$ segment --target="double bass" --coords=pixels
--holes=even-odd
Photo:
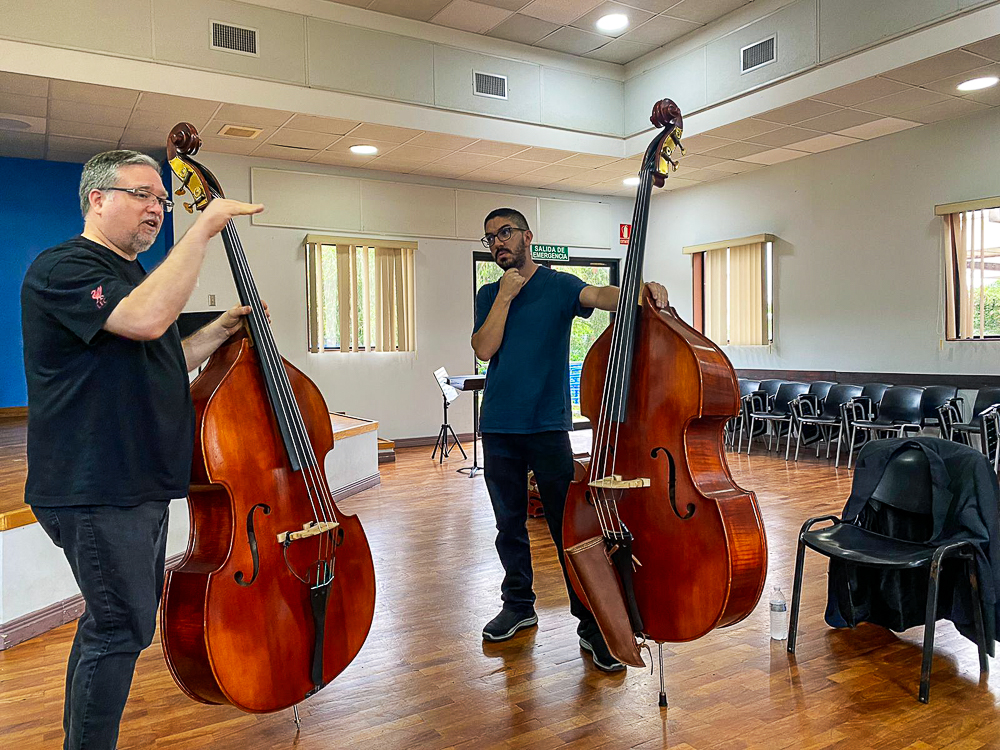
[[[175,681],[188,696],[202,703],[229,704],[248,712],[270,712],[294,706],[332,681],[358,655],[372,624],[375,599],[375,580],[371,552],[359,518],[338,512],[327,481],[324,460],[334,444],[329,412],[317,386],[279,354],[235,225],[230,221],[221,234],[241,303],[252,308],[243,329],[218,348],[190,387],[197,420],[189,503],[191,524],[187,550],[179,566],[167,573],[161,612],[161,635],[166,662]],[[225,197],[216,177],[192,158],[202,144],[194,126],[183,122],[172,129],[167,146],[169,165],[182,184],[178,196],[190,192],[194,202],[185,208],[204,210],[212,199]]]
[[[580,379],[581,410],[593,426],[591,457],[585,480],[572,483],[564,512],[563,537],[572,586],[594,613],[612,653],[626,664],[643,665],[633,635],[660,643],[693,641],[715,628],[737,623],[750,613],[761,596],[766,572],[767,550],[763,524],[754,494],[736,486],[725,459],[723,427],[739,410],[738,380],[730,361],[717,345],[683,321],[674,309],[658,310],[641,283],[652,186],[662,187],[675,162],[671,155],[681,146],[682,115],[676,105],[668,98],[655,105],[651,121],[661,129],[645,151],[615,323],[596,340],[586,357]]]

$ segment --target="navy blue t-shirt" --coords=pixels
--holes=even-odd
[[[540,266],[510,303],[501,345],[489,362],[480,416],[480,431],[496,433],[533,433],[573,429],[568,368],[571,329],[574,316],[588,318],[594,309],[580,305],[579,296],[586,283],[572,274],[556,271]],[[499,281],[483,286],[477,294],[474,332],[479,330],[489,314],[499,289]]]

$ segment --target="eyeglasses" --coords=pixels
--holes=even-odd
[[[501,241],[506,241],[511,238],[514,231],[529,231],[527,230],[509,225],[505,225],[498,230],[496,234],[490,233],[485,234],[481,239],[483,246],[489,249],[498,238]]]
[[[144,189],[140,188],[106,187],[101,190],[118,191],[128,193],[147,204],[150,205],[154,202],[159,203],[164,213],[170,213],[174,206],[174,202],[170,200],[162,198]]]

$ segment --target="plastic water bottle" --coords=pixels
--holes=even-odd
[[[771,638],[775,640],[787,640],[788,632],[787,607],[786,600],[779,587],[775,585],[770,602],[770,630]]]

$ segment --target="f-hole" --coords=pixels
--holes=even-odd
[[[676,481],[675,462],[670,452],[666,448],[658,447],[651,451],[651,458],[656,458],[658,453],[662,451],[668,459],[669,479],[668,483],[669,499],[670,504],[673,511],[678,518],[682,520],[687,520],[691,518],[695,512],[696,508],[693,504],[689,503],[686,508],[686,514],[681,514],[677,507],[676,498]]]
[[[270,507],[263,503],[258,503],[253,506],[248,513],[246,519],[248,543],[250,548],[253,564],[253,570],[252,575],[249,581],[244,581],[245,577],[243,571],[237,571],[234,575],[235,581],[241,586],[247,587],[253,584],[259,572],[259,557],[258,548],[254,526],[254,513],[258,508],[262,509],[264,515],[269,515],[271,511]]]

